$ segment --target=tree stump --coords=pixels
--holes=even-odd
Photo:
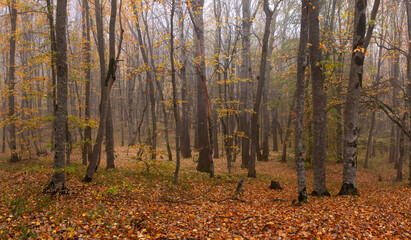
[[[279,182],[275,181],[271,181],[270,189],[275,190],[282,190],[283,188],[281,187]]]

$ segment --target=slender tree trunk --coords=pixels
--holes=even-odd
[[[214,175],[214,169],[212,155],[212,130],[211,113],[209,97],[206,81],[205,51],[204,40],[204,31],[203,12],[204,0],[198,0],[193,3],[192,10],[193,14],[190,12],[194,27],[195,40],[194,44],[196,51],[196,60],[195,64],[197,88],[197,123],[199,143],[199,158],[197,167],[197,171],[209,173],[212,178]]]
[[[176,147],[176,166],[174,174],[174,184],[178,184],[178,178],[180,166],[180,119],[178,107],[177,102],[177,95],[176,74],[176,70],[174,64],[174,26],[175,4],[175,0],[172,0],[172,7],[170,15],[170,57],[171,71],[172,89],[173,89],[172,93],[173,97],[173,109],[176,127],[175,141]]]
[[[390,138],[389,155],[389,163],[394,163],[395,161],[395,156],[396,146],[395,142],[396,136],[396,127],[395,123],[391,122]],[[393,98],[397,98],[396,97],[394,94],[394,90],[393,92]]]
[[[213,131],[213,135],[212,133],[213,139],[213,158],[219,158],[219,153],[218,136],[218,117],[217,106],[215,106],[217,105],[213,106],[212,113]]]
[[[96,0],[95,5],[97,27],[98,43],[98,50],[100,58],[101,90],[100,117],[100,121],[95,142],[86,174],[85,179],[84,177],[83,182],[91,182],[94,174],[97,169],[98,164],[101,157],[101,151],[102,141],[104,136],[104,132],[106,128],[106,124],[107,116],[108,111],[110,102],[110,93],[114,82],[116,78],[115,76],[117,65],[119,55],[120,57],[123,30],[121,28],[121,33],[120,38],[117,57],[116,60],[115,52],[114,37],[111,36],[115,34],[115,28],[112,26],[110,26],[109,37],[109,61],[108,70],[105,76],[104,46],[104,43],[101,13],[101,8],[99,0]],[[117,11],[116,3],[112,3],[117,0],[112,0],[111,4],[113,11]],[[110,25],[115,25],[115,21],[110,20]],[[121,20],[120,25],[121,27]]]
[[[268,66],[266,67],[265,76],[266,79],[264,87],[263,103],[262,110],[262,119],[263,123],[262,132],[263,137],[262,135],[263,140],[262,145],[262,160],[264,161],[268,161],[269,159],[269,145],[270,123],[270,112],[268,106],[267,107],[269,96],[269,85],[271,74],[271,63],[272,62],[268,61]],[[271,25],[271,35],[269,41],[267,57],[270,61],[274,47],[274,34],[276,26],[276,15],[278,15],[274,13],[273,19],[273,23]]]
[[[120,80],[119,87],[119,94],[118,99],[120,107],[120,108],[118,111],[119,116],[120,120],[121,142],[121,147],[124,147],[124,138],[125,140],[124,131],[125,126],[126,128],[125,119],[125,113],[124,104],[123,95],[121,90],[123,86],[121,86],[121,82]],[[119,68],[119,73],[121,73],[121,71]],[[129,134],[132,135],[132,132]]]
[[[369,134],[367,143],[365,160],[364,164],[364,168],[368,168],[369,158],[371,154],[371,150],[372,142],[374,139],[374,133],[376,117],[376,111],[374,110],[372,111],[371,120]],[[381,62],[382,50],[382,39],[381,41],[381,46],[379,47],[378,60],[377,66],[376,83],[376,88],[377,95],[376,97],[378,101],[378,92],[380,81],[380,75],[382,60]]]
[[[320,46],[320,38],[319,15],[320,6],[318,0],[310,0],[309,15],[309,36],[311,45],[310,50],[311,75],[312,83],[313,114],[313,160],[314,179],[312,195],[315,196],[331,196],[326,187],[326,174],[325,170],[326,150],[327,147],[326,142],[326,117],[324,108],[325,106],[324,79],[321,62],[322,60],[322,56]]]
[[[179,38],[182,48],[181,46],[180,56],[181,66],[180,70],[181,88],[182,113],[181,124],[181,153],[183,158],[190,158],[191,156],[190,140],[189,129],[189,120],[188,116],[189,110],[189,105],[187,99],[187,93],[188,89],[186,71],[187,60],[186,53],[186,46],[184,32],[185,31],[184,24],[184,18],[182,8],[179,8],[179,19],[180,33]]]
[[[51,78],[52,82],[51,84],[52,92],[51,99],[52,97],[53,108],[53,112],[52,113],[54,117],[56,113],[57,104],[56,101],[56,86],[57,82],[56,77],[56,63],[55,54],[57,50],[56,47],[56,40],[54,22],[54,13],[53,15],[54,10],[53,1],[51,0],[46,0],[47,8],[47,16],[49,23],[50,40],[51,42],[50,47],[51,73]],[[51,142],[54,143],[55,134],[54,129],[55,131],[55,126],[52,127]],[[53,124],[55,123],[54,121]]]
[[[341,65],[338,69],[338,76],[339,80],[336,88],[337,92],[336,91],[337,99],[340,104],[337,104],[335,108],[336,108],[337,129],[336,133],[337,155],[337,163],[342,163],[343,161],[343,148],[344,144],[343,139],[343,134],[342,103],[341,105],[342,99],[342,90],[344,71],[344,54],[342,50],[342,49],[339,50],[341,51],[338,56],[338,60],[337,61],[342,64]],[[338,23],[340,33],[342,31],[341,14],[341,4],[338,4],[337,14],[338,18]],[[343,43],[344,48],[346,44]]]
[[[277,107],[274,107],[272,110],[272,127],[273,147],[273,151],[278,152],[278,111]]]
[[[371,115],[370,124],[369,134],[368,137],[366,149],[366,153],[364,165],[364,168],[368,168],[369,163],[370,151],[373,138],[374,131],[375,125],[375,114],[376,116],[375,110],[373,110]]]
[[[114,129],[112,117],[111,102],[110,96],[106,96],[109,97],[108,102],[106,129],[106,149],[105,147],[106,153],[106,168],[108,169],[112,168],[115,168],[115,164],[114,159],[115,161],[114,150]]]
[[[296,111],[295,144],[295,158],[297,169],[298,191],[298,202],[305,202],[307,199],[306,182],[304,160],[303,132],[304,122],[304,108],[305,86],[304,82],[306,65],[306,50],[308,35],[308,12],[309,4],[308,0],[301,0],[301,22],[300,39],[298,56],[297,63],[297,75],[296,98]]]
[[[93,150],[89,159],[89,163],[86,175],[83,181],[90,182],[99,164],[99,160],[101,155],[102,143],[105,134],[106,128],[106,115],[107,111],[105,107],[106,104],[104,103],[107,98],[108,90],[105,83],[106,66],[105,65],[105,55],[104,53],[105,49],[105,45],[103,29],[102,12],[102,7],[99,0],[95,0],[95,16],[96,20],[97,40],[97,49],[99,57],[100,71],[100,77],[101,93],[99,109],[100,117],[99,125],[96,138],[94,143]]]
[[[281,159],[280,161],[282,162],[286,162],[288,160],[286,159],[287,153],[287,144],[291,134],[291,129],[293,114],[295,106],[296,99],[293,96],[293,98],[289,111],[287,122],[286,131],[283,142],[282,141],[283,147]]]
[[[408,96],[409,96],[411,96],[411,1],[409,0],[405,0],[406,7],[407,13],[407,26],[408,32],[407,30],[408,40],[408,46],[407,65],[407,81],[408,79],[407,92]],[[409,154],[410,155],[408,161],[409,159],[409,186],[411,186],[411,155]],[[408,110],[411,111],[411,98],[409,97],[408,100],[407,107],[408,105]],[[409,116],[409,124],[411,127],[411,116]],[[409,152],[411,153],[411,146],[410,144]]]
[[[136,133],[134,128],[136,123],[135,118],[136,107],[138,107],[134,105],[135,79],[137,77],[132,73],[131,69],[136,68],[135,64],[134,62],[138,60],[134,60],[130,59],[131,63],[131,66],[128,66],[127,73],[128,78],[127,79],[127,101],[128,113],[128,117],[129,135],[128,146],[132,146],[135,145]],[[134,58],[138,59],[138,56]]]
[[[155,77],[153,73],[153,69],[146,71],[146,80],[148,84],[149,88],[149,92],[150,106],[152,121],[152,127],[151,148],[152,154],[151,158],[154,159],[156,158],[157,128],[157,121],[155,105],[155,91],[153,81],[155,81]],[[137,22],[136,27],[137,29],[140,52],[143,58],[144,64],[148,67],[150,66],[148,58],[147,49],[147,48],[144,43],[142,34],[139,22],[139,17],[137,7],[134,2],[133,4],[134,12]]]
[[[83,18],[82,23],[82,31],[83,43],[84,65],[85,87],[85,117],[86,121],[89,121],[91,117],[90,106],[90,97],[91,75],[91,58],[90,35],[90,23],[88,0],[82,0],[82,14]],[[82,151],[82,155],[83,165],[87,165],[88,160],[92,150],[91,145],[91,138],[92,140],[91,131],[91,127],[87,126],[84,131],[84,138],[85,142]]]
[[[396,181],[402,181],[403,179],[403,164],[405,156],[405,147],[404,134],[402,130],[399,134],[399,151],[398,164],[396,177]],[[405,114],[403,119],[404,121],[405,123],[406,118]]]
[[[261,151],[256,147],[258,146],[259,136],[258,120],[259,112],[263,90],[265,83],[266,71],[268,46],[270,33],[270,26],[272,21],[273,11],[270,9],[268,0],[264,0],[264,12],[266,16],[265,26],[264,33],[263,41],[261,58],[259,76],[256,96],[254,104],[252,117],[251,122],[251,134],[252,138],[251,153],[251,160],[249,166],[248,177],[256,178],[256,157],[257,151]]]
[[[365,36],[367,23],[366,18],[366,14],[367,0],[355,0],[354,27],[354,35],[350,71],[346,105],[344,114],[345,118],[344,125],[344,136],[343,177],[342,186],[338,195],[359,195],[356,183],[357,157],[357,143],[359,130],[358,125],[359,106],[360,94],[362,86],[363,66],[366,51],[371,38],[374,25],[370,25]],[[375,0],[371,15],[371,21],[374,21],[381,1]]]
[[[17,153],[16,134],[16,125],[15,123],[17,118],[15,114],[15,96],[14,98],[15,92],[15,62],[16,40],[17,16],[16,1],[12,0],[9,4],[10,8],[10,20],[11,28],[9,44],[10,48],[9,62],[8,81],[7,86],[8,84],[8,102],[9,108],[8,115],[10,123],[8,127],[9,147],[11,152],[9,162],[16,162],[21,161]]]
[[[6,147],[6,133],[7,131],[6,126],[3,126],[2,131],[2,151],[4,154]],[[6,53],[3,51],[2,55],[3,57],[3,62],[6,63],[7,61]],[[3,104],[3,109],[6,109],[7,107],[7,101],[3,101],[2,106]],[[4,81],[5,85],[7,85],[8,81],[7,77]],[[5,114],[3,117],[3,121],[6,121],[7,117]],[[5,67],[5,71],[7,72],[7,66],[3,66]]]
[[[57,87],[57,104],[55,124],[55,145],[54,166],[53,164],[54,171],[50,183],[45,187],[44,192],[52,194],[65,191],[65,162],[66,140],[67,114],[67,87],[68,77],[67,54],[66,28],[67,26],[67,0],[59,0],[57,4],[56,13],[56,62],[57,78],[58,82]]]
[[[165,100],[162,88],[158,80],[158,75],[155,64],[154,59],[153,48],[151,39],[148,33],[148,31],[146,31],[147,40],[148,46],[148,52],[150,55],[150,60],[152,71],[153,71],[154,79],[160,98],[161,109],[162,111],[164,122],[163,122],[165,129],[165,133],[166,147],[168,155],[168,160],[172,162],[172,154],[169,141],[168,120],[166,108],[165,104]],[[147,23],[147,19],[143,17],[143,21],[146,29],[150,29]]]
[[[249,83],[251,75],[250,43],[251,27],[250,4],[250,0],[242,0],[242,49],[241,54],[242,60],[240,70],[240,76],[241,80],[240,85],[240,103],[241,101],[240,110],[240,123],[239,130],[241,133],[241,140],[242,162],[241,167],[248,168],[250,160],[250,136],[249,132],[250,126],[248,114],[246,110],[248,105]]]
[[[216,24],[215,36],[214,59],[213,63],[215,71],[214,85],[219,87],[215,88],[213,92],[217,100],[221,101],[220,97],[221,97],[220,91],[221,87],[221,82],[220,84],[221,78],[220,62],[221,42],[221,0],[213,0],[213,6],[214,14],[217,25]],[[218,131],[218,118],[219,118],[217,109],[219,104],[215,103],[213,106],[213,110],[212,114],[213,120],[213,146],[213,150],[214,158],[219,158]]]
[[[111,105],[110,94],[107,95],[108,101],[106,127],[106,165],[106,169],[115,168],[115,164],[114,162],[115,158],[114,153],[114,129],[113,125]],[[109,59],[115,59],[115,44],[116,40],[115,31],[117,12],[117,0],[111,0],[111,12],[109,24]],[[118,51],[122,51],[119,48]]]

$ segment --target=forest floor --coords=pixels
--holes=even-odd
[[[327,161],[327,187],[333,197],[309,197],[308,202],[300,206],[292,206],[292,200],[296,198],[296,172],[291,154],[287,164],[278,162],[278,154],[271,154],[269,162],[257,162],[258,179],[245,179],[243,194],[234,193],[238,182],[246,176],[246,171],[240,168],[240,158],[235,162],[232,173],[228,175],[224,158],[215,159],[216,176],[211,180],[207,174],[196,172],[193,159],[183,159],[180,177],[180,184],[176,186],[172,184],[174,163],[163,159],[147,162],[150,167],[148,172],[146,163],[135,161],[135,151],[117,147],[116,169],[105,170],[103,165],[98,171],[92,183],[81,183],[86,167],[82,166],[78,155],[73,155],[72,165],[66,168],[69,194],[54,196],[43,194],[42,190],[49,181],[52,171],[52,161],[50,157],[24,161],[16,164],[7,163],[5,155],[0,155],[0,239],[47,239],[51,238],[60,239],[188,239],[375,239],[411,239],[411,191],[407,181],[394,182],[395,174],[392,165],[380,164],[373,159],[369,170],[359,167],[357,182],[361,197],[343,196],[336,196],[341,185],[342,173],[342,165]],[[307,168],[307,181],[308,193],[312,190],[313,169]],[[284,190],[269,190],[270,180],[279,181]]]

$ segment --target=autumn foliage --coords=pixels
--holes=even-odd
[[[169,239],[173,238],[220,239],[409,239],[411,234],[410,221],[411,190],[403,183],[394,182],[395,175],[394,171],[382,171],[378,168],[367,170],[359,169],[358,184],[361,191],[361,197],[335,197],[340,187],[341,166],[336,164],[328,164],[327,169],[328,184],[332,197],[309,197],[307,203],[298,206],[292,202],[296,197],[296,172],[291,163],[279,163],[277,155],[270,156],[270,161],[260,163],[256,168],[261,174],[258,179],[245,179],[243,194],[234,193],[239,180],[246,176],[246,170],[241,169],[238,161],[233,164],[232,175],[227,175],[223,159],[216,159],[216,177],[211,179],[205,174],[196,173],[192,159],[182,160],[181,185],[172,185],[173,164],[162,159],[151,163],[149,171],[144,163],[138,162],[125,154],[125,149],[121,149],[117,169],[100,170],[93,183],[86,184],[80,181],[86,168],[80,164],[80,156],[74,164],[66,169],[69,194],[53,196],[43,194],[42,189],[48,182],[52,167],[50,160],[35,160],[14,164],[7,163],[4,157],[0,163],[0,239],[18,238],[23,239],[51,238],[78,239],[98,238],[105,239]],[[273,179],[280,182],[284,190],[276,191],[268,189]],[[312,169],[307,169],[308,187],[312,186]]]

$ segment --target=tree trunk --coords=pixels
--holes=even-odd
[[[131,63],[131,66],[128,66],[127,70],[127,74],[128,78],[125,79],[129,80],[127,82],[127,98],[128,116],[129,138],[128,142],[128,146],[133,146],[135,145],[136,135],[135,127],[136,121],[136,107],[137,107],[134,103],[135,81],[136,75],[132,73],[131,69],[135,68],[139,65],[134,63],[136,62],[134,61],[138,61],[138,57],[135,57],[136,60],[132,59],[130,59]]]
[[[269,146],[270,124],[270,112],[268,106],[267,107],[269,96],[269,85],[271,74],[271,63],[272,62],[268,61],[265,73],[265,77],[266,79],[264,87],[263,103],[262,110],[262,118],[263,122],[262,133],[263,137],[262,148],[262,161],[269,161]],[[271,58],[274,47],[274,34],[276,26],[276,13],[273,17],[273,22],[271,25],[271,35],[269,41],[267,57],[270,61]]]
[[[282,141],[283,147],[282,154],[280,162],[284,162],[284,163],[288,160],[286,159],[287,153],[287,143],[291,133],[291,129],[293,114],[294,109],[296,100],[294,96],[289,110],[289,112],[287,122],[286,131],[285,136],[283,142]]]
[[[56,100],[56,82],[57,84],[56,75],[56,63],[55,54],[57,50],[56,49],[56,39],[54,23],[54,13],[53,15],[54,10],[54,6],[52,6],[52,2],[50,0],[46,0],[47,8],[47,16],[49,23],[50,40],[51,42],[50,46],[51,74],[51,78],[52,82],[51,84],[52,92],[51,96],[53,108],[52,111],[53,116],[55,116],[56,112],[57,105]],[[53,146],[55,136],[55,131],[54,133],[55,128],[54,123],[56,122],[53,122],[52,132],[51,135],[51,140]],[[53,150],[54,149],[54,145],[51,149]]]
[[[251,150],[251,160],[249,166],[248,177],[256,178],[256,157],[257,151],[261,150],[257,148],[259,139],[259,135],[258,120],[259,112],[263,90],[265,83],[266,72],[268,45],[270,33],[270,27],[272,20],[273,13],[276,9],[270,11],[268,0],[264,0],[264,12],[266,16],[265,26],[263,40],[261,59],[259,72],[259,76],[256,97],[254,102],[253,111],[251,122],[251,137],[252,135],[251,143],[252,141]]]
[[[366,14],[367,0],[355,0],[354,26],[353,49],[351,60],[349,80],[346,105],[344,114],[345,118],[344,125],[344,136],[343,177],[342,186],[338,195],[359,195],[356,183],[357,157],[357,144],[359,129],[358,127],[359,103],[362,84],[363,66],[365,55],[372,33],[374,25],[369,25],[366,37]],[[380,1],[379,0],[375,0],[372,12],[371,13],[371,21],[374,21],[377,13]]]
[[[169,141],[168,120],[167,112],[166,110],[164,94],[162,89],[163,89],[158,80],[158,75],[155,64],[154,59],[153,48],[151,39],[148,33],[148,31],[146,31],[147,40],[148,46],[148,52],[150,55],[150,61],[153,74],[155,83],[160,97],[160,101],[164,122],[163,122],[165,129],[165,133],[166,147],[168,155],[168,160],[172,162],[172,154]],[[147,19],[143,16],[143,21],[146,29],[150,29],[147,23]]]
[[[336,133],[337,155],[337,163],[342,163],[343,161],[343,148],[344,144],[343,139],[343,132],[342,109],[342,89],[344,73],[344,54],[342,50],[343,49],[340,49],[341,53],[338,55],[338,59],[337,61],[342,64],[341,65],[338,69],[338,75],[339,79],[338,84],[336,88],[337,101],[340,103],[336,105],[336,108],[337,129]],[[337,16],[339,16],[338,19],[339,24],[338,24],[340,33],[342,31],[341,14],[341,4],[338,4]],[[346,39],[343,44],[344,48],[348,42]]]
[[[106,96],[110,99],[108,99],[108,103],[106,129],[106,144],[105,148],[106,152],[106,169],[115,168],[115,164],[114,159],[115,161],[114,150],[114,129],[112,117],[111,103],[110,96]]]
[[[396,181],[402,181],[403,179],[403,164],[405,156],[404,132],[402,130],[399,134],[399,151],[398,164],[397,168]],[[406,115],[404,115],[403,121],[404,123],[406,119]]]
[[[309,4],[307,0],[301,0],[301,22],[300,39],[298,56],[297,63],[297,75],[296,98],[296,106],[295,149],[295,158],[297,169],[298,191],[298,202],[304,202],[307,200],[306,183],[304,160],[303,132],[304,122],[304,112],[305,82],[306,54],[306,50],[308,35],[308,12]]]
[[[407,92],[408,96],[409,96],[411,96],[411,1],[407,0],[404,2],[406,3],[407,17],[407,24],[408,32],[407,30],[408,40],[408,46],[407,65],[407,81],[408,79]],[[411,186],[411,154],[409,157],[409,186]],[[410,111],[411,109],[411,98],[409,97],[408,100],[408,111]],[[409,116],[409,123],[411,127],[411,116]],[[409,152],[411,153],[411,146],[410,144]]]
[[[97,40],[97,49],[99,57],[100,71],[100,75],[101,95],[99,108],[100,118],[99,125],[96,138],[94,143],[93,150],[90,157],[86,175],[83,181],[90,182],[94,173],[97,169],[99,161],[101,154],[102,143],[104,136],[106,128],[106,113],[107,111],[104,103],[107,98],[108,90],[105,83],[106,66],[105,65],[105,53],[104,55],[105,48],[103,28],[102,13],[102,7],[99,0],[95,0],[95,16],[96,20]]]
[[[90,106],[90,96],[91,74],[91,62],[90,31],[90,23],[88,0],[82,0],[82,34],[83,42],[84,66],[85,88],[85,119],[88,123],[91,117]],[[83,165],[87,165],[92,149],[91,146],[91,138],[92,140],[91,131],[91,127],[87,126],[84,131],[84,144],[82,150],[82,160]]]
[[[188,89],[186,71],[187,60],[186,53],[186,46],[184,32],[185,31],[184,26],[184,20],[183,12],[181,8],[179,8],[179,18],[180,32],[179,39],[181,43],[182,48],[181,49],[180,56],[181,66],[180,70],[181,88],[182,113],[181,124],[181,153],[183,158],[190,158],[191,156],[190,140],[189,129],[189,121],[188,117],[189,109],[189,105],[187,101],[187,93]]]
[[[123,31],[121,28],[121,33],[119,45],[119,52],[116,60],[115,51],[115,39],[113,35],[115,34],[115,17],[113,20],[113,11],[117,11],[116,0],[112,0],[111,4],[112,10],[112,15],[110,19],[109,40],[109,64],[107,73],[105,73],[104,48],[103,25],[102,26],[101,6],[99,0],[95,0],[95,5],[96,19],[97,27],[98,49],[100,60],[101,90],[100,113],[100,123],[98,128],[97,135],[85,177],[82,182],[91,182],[94,174],[97,169],[99,163],[99,159],[101,159],[101,148],[102,142],[106,128],[106,124],[110,101],[110,95],[113,84],[116,78],[115,76],[119,54],[121,50],[122,35]]]
[[[10,8],[10,19],[11,28],[9,44],[10,48],[9,62],[8,83],[7,82],[8,88],[8,102],[9,108],[8,115],[10,123],[8,127],[9,147],[11,152],[9,162],[16,162],[21,161],[17,153],[16,134],[16,123],[17,118],[15,115],[15,96],[14,98],[15,92],[15,62],[16,40],[17,16],[16,2],[17,1],[13,0],[9,2]]]
[[[217,108],[216,104],[213,108],[212,112],[213,130],[213,158],[219,158],[219,153],[218,136],[218,115]]]
[[[124,97],[121,90],[123,87],[122,85],[121,87],[121,82],[120,80],[119,89],[119,94],[118,98],[117,98],[119,102],[120,108],[118,111],[120,122],[121,140],[121,147],[124,147],[124,138],[125,140],[124,132],[125,127],[126,129],[127,123],[125,123],[125,117],[126,113],[125,112],[124,101]],[[121,74],[121,70],[119,68],[119,73]],[[129,134],[132,135],[132,133]],[[120,76],[121,79],[121,75]]]
[[[324,107],[325,107],[324,78],[322,70],[322,56],[320,46],[319,12],[320,6],[318,0],[311,0],[309,10],[309,36],[311,45],[310,50],[311,77],[312,83],[313,114],[313,141],[314,145],[313,152],[313,161],[314,179],[312,195],[315,196],[330,196],[330,194],[327,190],[326,185],[326,174],[325,170],[326,150],[327,147],[326,142],[326,117]]]
[[[221,101],[220,97],[221,97],[220,91],[221,89],[221,82],[220,84],[221,78],[220,62],[221,42],[221,0],[213,0],[213,6],[214,16],[217,24],[215,31],[215,38],[214,57],[213,62],[215,73],[214,86],[219,86],[214,88],[213,92],[214,97],[217,101]],[[214,103],[213,106],[212,116],[213,118],[213,157],[215,158],[219,158],[218,131],[218,124],[219,114],[217,110],[218,106],[218,103]]]
[[[272,127],[273,147],[273,151],[278,152],[278,111],[277,107],[274,107],[272,110]]]
[[[369,163],[370,151],[373,138],[374,131],[375,125],[375,114],[376,116],[375,110],[373,110],[371,116],[369,133],[367,141],[366,152],[365,160],[364,164],[364,168],[368,168]]]
[[[67,115],[67,85],[68,77],[67,54],[66,28],[67,22],[67,0],[59,0],[57,4],[56,13],[56,62],[57,78],[58,82],[57,87],[57,104],[55,124],[55,145],[54,166],[53,164],[54,171],[50,183],[45,187],[44,192],[53,194],[65,191],[66,188],[65,183],[65,162]]]
[[[251,32],[250,30],[252,22],[251,23],[250,8],[250,0],[242,0],[242,41],[242,47],[241,56],[242,60],[240,70],[240,76],[239,76],[241,80],[240,85],[240,123],[239,130],[241,133],[241,140],[242,162],[241,167],[245,168],[249,168],[250,156],[250,136],[249,132],[250,130],[250,126],[248,114],[246,110],[248,105],[249,83],[251,75],[250,42],[250,38]]]
[[[175,141],[176,147],[176,166],[174,174],[174,179],[173,183],[176,184],[178,183],[178,178],[180,166],[180,119],[178,107],[177,102],[177,96],[176,75],[175,77],[176,70],[174,64],[174,26],[175,4],[175,0],[172,0],[172,7],[170,15],[170,55],[171,73],[172,87],[173,105],[173,109],[176,127]]]
[[[146,71],[146,80],[148,84],[149,88],[150,107],[152,120],[152,129],[151,148],[152,154],[151,158],[154,159],[156,158],[156,154],[157,132],[157,121],[155,105],[155,91],[153,81],[155,81],[155,77],[153,73],[153,69]],[[134,12],[137,22],[136,27],[137,29],[140,52],[143,58],[144,64],[148,67],[150,66],[148,58],[147,49],[149,49],[145,46],[141,30],[139,23],[139,17],[137,7],[134,2],[133,4]]]
[[[2,150],[3,154],[6,150],[6,132],[7,130],[5,125],[3,125],[2,130]],[[1,60],[6,63],[8,59],[6,54],[4,50],[2,54],[3,59]],[[3,104],[3,109],[6,109],[7,107],[7,101],[3,101],[2,106]],[[6,115],[3,115],[3,121],[6,121],[7,117]],[[7,72],[7,66],[3,66],[5,67],[5,71]],[[5,80],[5,84],[7,84],[7,77]]]
[[[209,97],[206,82],[205,48],[204,43],[204,34],[203,11],[204,0],[198,0],[193,2],[192,11],[191,18],[193,22],[195,38],[194,44],[196,51],[195,53],[197,58],[195,62],[197,89],[197,123],[199,143],[199,156],[197,168],[197,171],[209,173],[212,178],[214,175],[214,169],[212,155],[212,137],[211,114]]]
[[[374,133],[376,117],[376,111],[374,110],[372,111],[371,120],[369,134],[367,142],[366,153],[364,165],[364,168],[368,168],[368,163],[371,156],[371,149],[372,143],[374,139]],[[378,92],[380,81],[380,75],[382,60],[381,62],[382,50],[382,39],[381,42],[381,46],[379,47],[378,60],[377,66],[376,83],[375,81],[376,87],[376,91],[377,93],[376,98],[378,101]]]
[[[115,158],[114,153],[114,129],[113,125],[111,105],[110,94],[107,95],[108,100],[106,130],[106,168],[108,169],[116,167],[114,162]],[[111,0],[111,12],[109,24],[109,57],[110,61],[116,57],[115,44],[116,40],[115,31],[117,11],[117,0]],[[117,50],[121,52],[121,49]]]

